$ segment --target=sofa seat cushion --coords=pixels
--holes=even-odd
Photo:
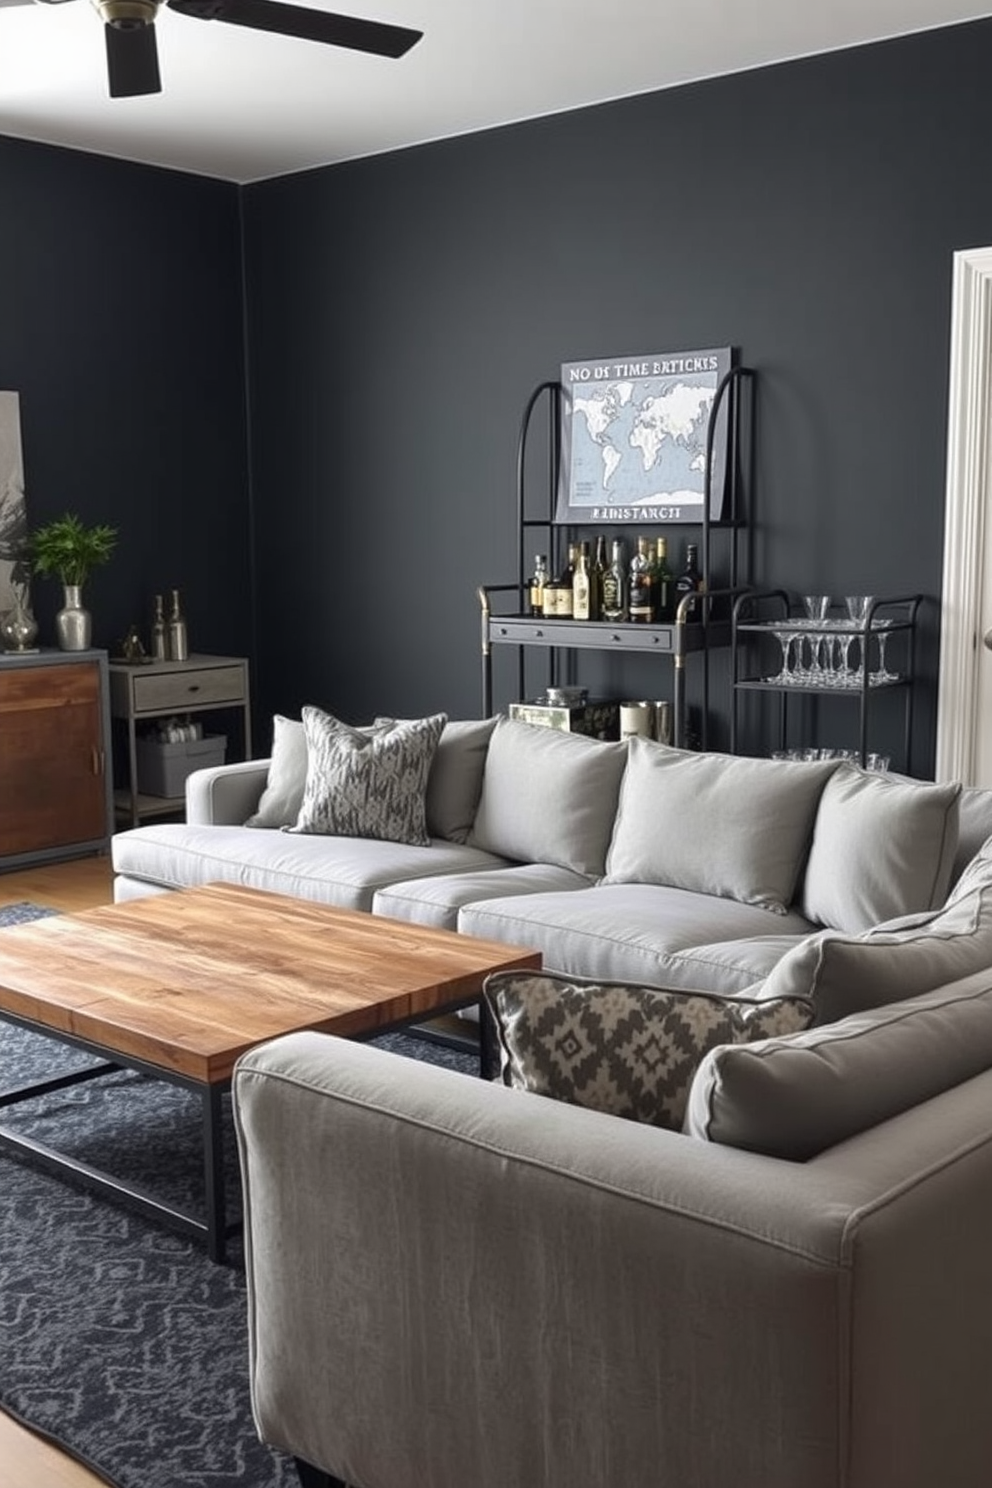
[[[770,916],[763,909],[688,891],[644,884],[598,885],[592,889],[504,898],[466,905],[458,915],[458,929],[464,933],[541,949],[546,968],[571,975],[639,982],[733,994],[751,986],[776,954],[781,954],[792,942],[791,937],[807,935],[812,927],[800,915],[791,912],[773,922],[783,937],[770,937],[776,947],[770,950],[766,939]],[[740,941],[738,953],[710,953],[716,941]],[[750,935],[762,940],[754,955],[747,942]]]
[[[626,758],[626,746],[500,718],[491,736],[483,774],[481,796],[469,840],[471,845],[521,863],[551,863],[591,877],[602,874],[611,835]]]
[[[854,1014],[840,1021],[750,1047],[714,1049],[698,1066],[689,1094],[684,1130],[691,1136],[794,1161],[803,1161],[988,1069],[992,1059],[992,972],[986,971],[885,1008]]]
[[[826,927],[855,934],[896,917],[938,908],[946,897],[957,850],[960,785],[927,783],[866,771],[844,763],[828,781],[821,798],[803,886],[802,909],[807,918]]]
[[[732,899],[783,915],[793,901],[812,836],[819,801],[835,762],[785,762],[678,750],[633,737],[606,867],[607,880],[614,883],[653,883]]]
[[[812,1016],[812,1005],[800,999],[767,1002],[727,999],[716,995],[617,982],[597,982],[548,974],[515,972],[491,974],[484,984],[484,1000],[496,1026],[500,1050],[500,1079],[508,1086],[621,1117],[677,1130],[682,1126],[690,1083],[702,1056],[715,1047],[805,1030]]]
[[[807,938],[786,954],[768,975],[760,992],[764,997],[807,996],[817,1005],[817,1023],[832,1022],[851,1013],[880,1006],[924,993],[992,965],[992,842],[967,867],[941,909],[889,921],[859,935],[845,935],[836,931],[822,931]]]
[[[459,911],[466,904],[514,895],[581,890],[591,887],[588,877],[554,865],[536,864],[491,869],[468,873],[455,873],[406,881],[377,891],[372,906],[374,913],[433,927],[456,930]]]
[[[233,826],[201,826],[168,823],[135,828],[113,837],[112,858],[115,873],[176,889],[218,881],[236,883],[351,909],[370,910],[376,890],[406,879],[506,866],[503,860],[467,846],[436,840],[428,848],[359,838],[300,835]]]

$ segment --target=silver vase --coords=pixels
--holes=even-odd
[[[81,605],[81,586],[65,584],[64,589],[64,607],[57,612],[55,619],[56,631],[59,647],[67,651],[81,651],[90,648],[92,629],[92,618],[89,611]]]

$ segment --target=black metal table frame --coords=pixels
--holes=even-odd
[[[142,1213],[196,1239],[205,1239],[208,1258],[221,1265],[226,1259],[226,1240],[242,1228],[241,1220],[226,1223],[222,1113],[222,1096],[231,1091],[231,1078],[215,1082],[201,1081],[2,1009],[1,1020],[95,1056],[101,1063],[0,1095],[0,1109],[124,1069],[178,1086],[198,1095],[201,1101],[205,1195],[205,1218],[171,1206],[147,1190],[57,1150],[45,1143],[0,1125],[0,1149],[30,1153],[40,1165],[55,1172],[72,1174],[84,1187],[128,1201]],[[389,1032],[412,1031],[425,1021],[424,1013],[379,1026],[359,1036],[361,1042]],[[492,1068],[493,1050],[487,1047],[487,1021],[480,1017],[480,1069]],[[479,1002],[478,994],[455,999],[431,1012],[430,1019]],[[425,1039],[452,1045],[457,1041],[425,1032]]]
[[[231,1079],[207,1083],[1,1009],[1,1020],[96,1056],[100,1063],[0,1095],[0,1109],[124,1069],[184,1088],[201,1099],[204,1176],[204,1215],[196,1215],[165,1202],[147,1190],[21,1133],[0,1125],[0,1150],[29,1153],[40,1165],[55,1172],[72,1174],[84,1187],[127,1201],[141,1212],[197,1239],[205,1239],[207,1254],[212,1262],[223,1263],[226,1258],[226,1239],[240,1229],[240,1221],[227,1224],[225,1203],[222,1118],[222,1096],[231,1089]]]

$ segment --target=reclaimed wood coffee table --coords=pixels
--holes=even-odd
[[[124,1067],[184,1086],[202,1099],[205,1218],[165,1204],[148,1192],[10,1129],[0,1128],[0,1146],[28,1153],[55,1171],[69,1171],[88,1185],[138,1205],[141,1210],[205,1241],[210,1258],[222,1262],[230,1227],[225,1215],[221,1096],[229,1090],[234,1062],[247,1049],[279,1035],[307,1028],[360,1039],[461,1008],[478,1000],[484,978],[494,971],[540,967],[539,952],[233,885],[214,884],[0,929],[0,1018],[99,1055],[102,1064],[0,1096],[0,1107]]]

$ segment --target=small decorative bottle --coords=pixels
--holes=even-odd
[[[171,608],[167,630],[169,660],[186,661],[189,654],[186,622],[182,611],[178,589],[172,589],[171,594]]]
[[[151,632],[151,656],[153,661],[164,661],[168,657],[166,624],[164,612],[164,603],[162,594],[155,594],[154,599]]]
[[[529,582],[529,595],[530,615],[535,616],[542,616],[544,612],[544,591],[549,579],[546,554],[537,554],[535,560],[534,570]]]

